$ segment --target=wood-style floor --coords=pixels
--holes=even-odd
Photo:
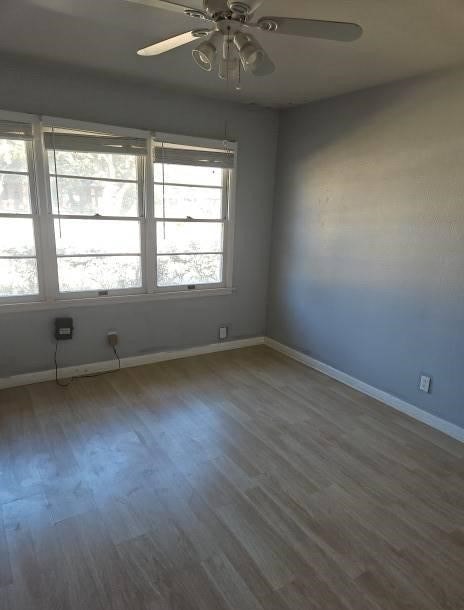
[[[99,378],[78,380],[65,390],[48,383],[0,392],[0,608],[10,610],[348,610],[460,610],[464,608],[464,446],[264,347],[259,347],[131,369]]]

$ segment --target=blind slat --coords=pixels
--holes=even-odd
[[[0,139],[27,140],[32,140],[33,136],[32,131],[32,125],[30,124],[10,121],[0,121]]]
[[[156,142],[154,151],[155,163],[161,163],[177,165],[182,165],[202,167],[216,167],[226,169],[233,169],[235,164],[235,157],[234,153],[228,150],[212,149],[202,149],[183,147],[176,147],[170,144],[163,145],[161,142]]]
[[[57,133],[48,132],[44,134],[45,146],[48,150],[54,150],[84,152],[106,153],[117,154],[142,155],[147,155],[146,140],[139,138],[132,138],[112,136],[99,136]]]

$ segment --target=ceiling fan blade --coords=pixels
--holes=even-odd
[[[135,4],[139,4],[161,9],[172,11],[193,16],[195,12],[200,12],[201,14],[202,10],[195,7],[187,6],[180,4],[176,2],[171,2],[167,0],[126,0]]]
[[[197,30],[184,33],[153,44],[137,51],[137,54],[141,56],[154,56],[159,55],[199,39],[207,35],[209,32],[202,30]]]
[[[276,67],[268,55],[263,51],[263,56],[261,60],[256,65],[252,65],[248,67],[247,71],[248,71],[255,76],[266,76],[271,74],[275,71]]]
[[[260,7],[263,4],[264,0],[253,0],[250,2],[247,3],[250,5],[250,10],[248,14],[250,15],[254,15],[254,14]]]
[[[304,19],[277,17],[262,17],[257,23],[258,27],[264,31],[274,32],[283,34],[300,36],[305,37],[347,42],[356,40],[361,37],[363,31],[360,25],[353,23],[338,22]]]

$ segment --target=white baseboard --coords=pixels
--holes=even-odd
[[[268,337],[256,337],[247,339],[236,340],[170,351],[159,352],[124,358],[121,359],[121,368],[128,368],[205,354],[232,350],[264,344],[307,366],[323,373],[330,377],[379,401],[457,440],[464,442],[464,429],[443,419],[429,413],[388,393],[378,389],[309,356]],[[0,389],[28,385],[48,381],[55,379],[55,369],[17,375],[4,378],[0,378]],[[60,373],[60,378],[68,378],[108,371],[115,367],[115,360],[61,368]]]
[[[127,368],[145,365],[165,361],[186,358],[199,355],[232,350],[264,344],[264,336],[252,338],[228,341],[178,350],[159,352],[124,358],[121,359],[121,368]],[[4,378],[0,378],[0,389],[28,385],[48,381],[55,379],[55,369],[17,375]],[[61,368],[59,372],[60,378],[68,378],[109,371],[115,367],[115,360]]]
[[[326,364],[270,338],[264,337],[264,343],[268,346],[307,366],[325,374],[330,377],[379,401],[459,441],[464,442],[464,429],[443,419],[429,413],[388,393],[378,389],[363,382]]]

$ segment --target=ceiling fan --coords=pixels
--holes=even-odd
[[[205,71],[212,71],[217,65],[220,78],[239,83],[241,70],[256,76],[265,76],[275,71],[275,65],[253,35],[253,29],[265,32],[346,42],[354,41],[362,35],[363,31],[359,24],[351,23],[280,17],[263,17],[254,22],[254,15],[264,0],[203,0],[203,9],[193,8],[165,0],[128,0],[131,2],[168,10],[183,14],[209,24],[209,28],[197,28],[143,48],[136,53],[142,56],[155,56],[200,39],[199,45],[192,51],[194,62]]]

